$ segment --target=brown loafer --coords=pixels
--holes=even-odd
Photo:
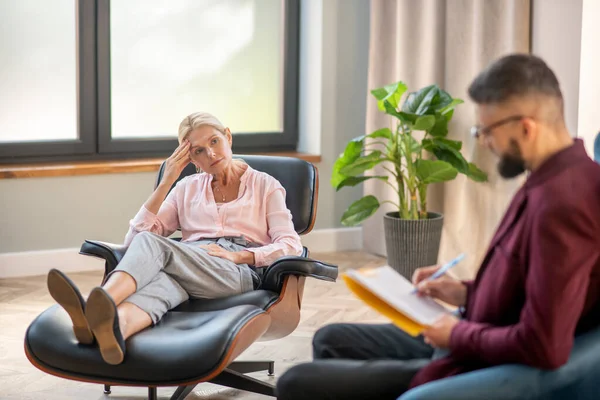
[[[47,279],[47,285],[50,294],[57,303],[63,307],[70,317],[72,321],[74,334],[78,341],[83,344],[92,344],[95,340],[92,332],[88,325],[84,312],[85,308],[85,301],[75,284],[63,273],[56,269],[51,269],[48,274]]]
[[[91,292],[86,304],[85,313],[86,318],[98,344],[103,360],[109,364],[116,365],[122,363],[125,356],[125,343],[121,333],[116,305],[110,296],[100,287],[96,287]]]

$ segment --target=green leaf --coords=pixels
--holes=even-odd
[[[443,115],[448,113],[454,110],[455,107],[460,104],[464,103],[464,101],[460,99],[452,99],[452,101],[450,103],[443,107],[437,110],[437,111]]]
[[[403,115],[396,110],[387,100],[382,101],[383,107],[382,111],[385,111],[386,114],[393,116],[401,120],[403,120]]]
[[[448,121],[450,120],[445,117],[449,114],[446,114],[446,116],[436,113],[435,120],[435,125],[428,131],[432,136],[439,137],[445,137],[448,133]]]
[[[391,139],[392,137],[392,131],[388,128],[383,128],[378,130],[377,130],[366,136],[370,138],[382,138]]]
[[[424,115],[426,116],[421,116],[417,118],[416,122],[414,123],[413,128],[414,130],[427,131],[431,129],[435,124],[436,121],[435,116],[431,115]]]
[[[383,100],[387,95],[388,94],[385,88],[379,88],[371,90],[371,92],[376,99],[379,100]]]
[[[400,81],[393,84],[384,87],[386,91],[387,89],[388,95],[385,100],[388,100],[393,107],[397,109],[399,104],[400,99],[407,89],[407,85]]]
[[[407,85],[400,81],[393,84],[387,85],[382,88],[378,88],[371,91],[371,92],[378,101],[378,106],[380,110],[384,111],[386,110],[385,103],[386,100],[394,110],[398,108],[399,102],[402,96],[407,90]]]
[[[382,128],[371,133],[367,135],[362,135],[351,140],[350,148],[346,148],[345,154],[348,153],[347,158],[352,161],[356,159],[362,150],[362,146],[364,145],[365,138],[371,138],[375,139],[380,138],[392,139],[392,131],[388,128]],[[361,147],[358,146],[359,143]]]
[[[402,140],[401,144],[404,154],[413,154],[419,152],[421,149],[421,145],[413,136],[409,134],[402,135],[400,140]],[[404,140],[408,140],[409,149],[408,153],[407,151],[406,153],[404,142],[405,144]]]
[[[347,177],[341,170],[345,167],[351,164],[360,157],[363,148],[364,142],[364,137],[360,137],[352,140],[348,142],[344,151],[338,158],[335,162],[332,170],[332,174],[330,182],[334,188],[338,186],[342,180]]]
[[[350,206],[342,216],[341,223],[345,226],[354,226],[365,220],[376,212],[380,205],[380,204],[376,197],[368,195],[353,203]]]
[[[416,163],[416,172],[418,177],[422,184],[428,184],[452,180],[457,176],[458,172],[452,165],[444,161],[420,159]]]
[[[419,91],[410,93],[403,105],[402,111],[419,115],[424,115],[429,108],[434,98],[438,93],[438,89],[436,85],[430,85],[419,90]]]
[[[437,93],[434,97],[430,105],[430,109],[433,111],[438,111],[446,107],[452,103],[453,99],[448,93],[438,87],[437,88]]]
[[[385,160],[385,159],[380,156],[382,155],[381,151],[374,151],[369,154],[365,156],[360,157],[353,161],[352,163],[341,168],[340,173],[346,176],[354,176],[362,174],[365,171],[372,168],[376,165]]]
[[[414,114],[401,111],[401,112],[398,113],[403,121],[409,122],[414,124],[419,117],[419,115]]]
[[[346,147],[342,156],[342,157],[348,164],[352,162],[357,159],[360,155],[362,151],[364,144],[364,137],[359,137],[354,139],[353,139],[347,143]]]
[[[340,173],[340,171],[343,166],[345,166],[344,160],[343,159],[341,155],[335,162],[334,165],[332,169],[332,173],[330,181],[331,186],[335,188],[337,188],[340,184],[347,177]]]
[[[450,163],[457,171],[466,175],[471,179],[478,182],[482,182],[487,181],[487,175],[472,163],[468,163],[464,158],[460,152],[462,145],[461,141],[456,141],[443,138],[435,138],[431,139],[425,139],[422,141],[423,149],[432,153],[439,159]]]
[[[433,150],[433,154],[440,160],[447,162],[452,165],[455,169],[464,174],[467,174],[469,169],[468,163],[459,151],[451,147],[435,147]]]
[[[384,181],[388,181],[388,177],[386,176],[356,176],[354,177],[348,177],[341,181],[339,185],[336,187],[336,191],[339,191],[342,187],[349,186],[355,186],[358,184],[370,179],[378,179]]]
[[[469,167],[468,172],[466,175],[472,180],[478,182],[486,182],[487,180],[487,174],[478,168],[475,164],[471,163],[469,163]]]
[[[426,150],[433,153],[433,149],[436,147],[447,148],[451,148],[460,151],[462,147],[462,142],[448,139],[444,138],[435,137],[432,139],[425,139],[422,141],[423,147]]]

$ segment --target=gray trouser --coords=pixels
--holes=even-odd
[[[167,311],[177,306],[189,298],[218,298],[243,293],[254,289],[252,274],[249,266],[245,264],[238,265],[228,260],[208,255],[205,249],[200,248],[201,245],[216,243],[229,251],[240,251],[246,248],[223,238],[201,240],[196,242],[181,243],[149,232],[141,232],[135,236],[124,257],[113,272],[122,271],[131,275],[137,284],[137,291],[125,300],[135,305],[150,315],[153,323],[157,323]]]

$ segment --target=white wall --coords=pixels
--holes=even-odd
[[[581,39],[580,77],[579,96],[579,117],[578,121],[579,129],[579,136],[583,138],[589,154],[593,156],[593,144],[595,136],[600,132],[600,44],[600,0],[583,0]]]
[[[532,53],[543,58],[554,71],[559,80],[565,101],[565,118],[567,127],[573,136],[577,135],[578,129],[580,70],[582,7],[583,0],[533,0],[531,36]]]
[[[532,52],[545,59],[558,76],[565,99],[565,117],[567,126],[573,135],[583,139],[589,154],[593,156],[593,142],[600,129],[600,123],[598,119],[598,109],[600,101],[600,53],[598,43],[600,36],[600,0],[534,0],[532,19]]]
[[[365,133],[367,91],[370,4],[367,0],[323,0],[323,16],[321,107],[320,146],[323,159],[319,167],[321,190],[327,197],[319,201],[319,212],[316,227],[320,228],[341,226],[339,222],[343,213],[351,203],[362,197],[362,185],[352,188],[344,188],[336,194],[330,185],[331,169],[338,155],[343,152],[346,144],[349,140]],[[304,4],[314,0],[304,0]]]

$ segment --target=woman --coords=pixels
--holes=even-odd
[[[53,269],[48,276],[48,287],[52,296],[71,316],[75,335],[81,344],[91,344],[97,342],[104,360],[111,364],[121,364],[125,355],[125,339],[159,321],[164,314],[189,298],[217,298],[255,290],[257,274],[248,266],[265,267],[283,255],[300,255],[302,250],[300,239],[294,229],[290,212],[285,205],[285,190],[275,178],[253,169],[242,161],[232,159],[232,134],[215,117],[207,113],[195,113],[184,119],[180,125],[178,135],[180,145],[166,161],[163,179],[130,223],[130,228],[124,240],[129,249],[114,271],[108,274],[102,287],[94,288],[85,302],[79,291],[70,279],[59,271]],[[170,189],[190,161],[195,165],[198,173],[181,180],[169,194]],[[179,242],[165,238],[180,227],[183,239]]]

